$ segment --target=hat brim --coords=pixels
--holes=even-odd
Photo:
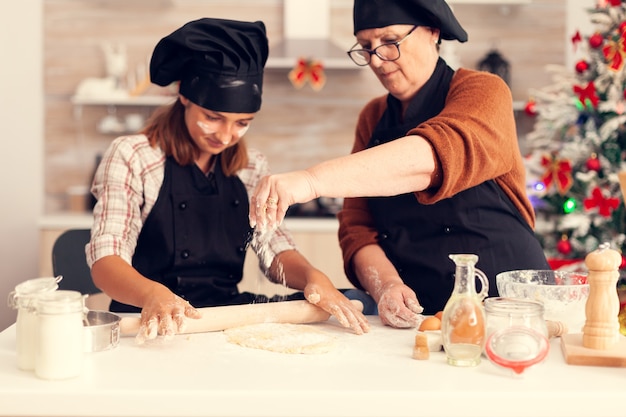
[[[199,106],[209,110],[232,113],[254,113],[260,110],[262,101],[262,76],[247,78],[216,76],[211,74],[206,74],[201,77],[197,76],[183,79],[180,84],[179,92],[188,99]]]

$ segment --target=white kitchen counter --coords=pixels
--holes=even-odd
[[[485,360],[476,368],[458,368],[446,364],[444,353],[431,353],[430,360],[422,361],[411,359],[414,330],[399,330],[381,326],[378,317],[370,317],[372,329],[369,334],[358,336],[342,329],[333,321],[316,325],[338,337],[338,346],[330,353],[315,355],[282,354],[246,348],[227,343],[222,332],[176,336],[171,342],[138,347],[132,338],[124,338],[115,350],[88,354],[82,376],[64,381],[48,381],[37,379],[33,373],[17,370],[15,353],[15,325],[0,333],[0,416],[213,416],[377,416],[467,416],[493,417],[513,416],[622,417],[626,415],[624,396],[626,384],[626,369],[566,365],[557,339],[552,341],[550,354],[546,362],[516,377]]]

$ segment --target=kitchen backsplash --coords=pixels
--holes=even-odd
[[[152,49],[158,40],[187,21],[206,16],[247,20],[262,20],[266,23],[271,48],[283,39],[282,0],[44,0],[45,176],[45,211],[49,213],[81,208],[85,190],[90,181],[97,156],[103,152],[121,128],[137,128],[155,106],[99,105],[78,105],[71,101],[77,90],[88,79],[102,80],[107,74],[104,50],[108,45],[118,48],[124,55],[128,69],[123,81],[136,88],[140,85]],[[369,69],[356,67],[347,69],[326,69],[327,82],[320,91],[314,91],[308,84],[297,90],[287,78],[289,69],[267,69],[265,78],[263,106],[246,137],[249,145],[260,149],[267,155],[274,172],[303,168],[320,161],[349,153],[357,116],[362,107],[370,98],[385,93]],[[466,44],[444,44],[443,54],[453,58],[462,66],[476,68],[479,61],[495,48],[510,64],[510,84],[515,101],[523,102],[528,99],[528,89],[549,84],[551,80],[545,69],[546,64],[563,64],[565,60],[565,0],[535,0],[529,3],[509,6],[461,4],[452,7],[470,36]],[[352,2],[348,0],[330,0],[330,31],[333,42],[347,51],[355,41],[352,32]],[[532,128],[532,119],[518,110],[518,129],[522,148],[524,132]],[[316,1],[302,0],[303,7],[316,7]],[[150,95],[164,92],[151,87],[147,91]]]

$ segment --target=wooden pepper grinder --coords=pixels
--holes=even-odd
[[[619,275],[618,269],[622,261],[621,255],[617,251],[610,249],[609,243],[603,243],[599,248],[586,256],[585,261],[588,271],[589,295],[585,306],[586,320],[583,330],[582,345],[587,348],[605,350],[610,349],[619,342],[619,323],[618,319],[619,309],[619,300],[616,288]]]

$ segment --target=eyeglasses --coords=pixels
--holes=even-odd
[[[415,25],[403,38],[396,42],[384,43],[373,49],[352,49],[347,52],[348,55],[357,66],[365,66],[369,64],[371,60],[371,56],[375,54],[379,58],[384,61],[394,61],[400,58],[400,44],[405,41],[418,26],[419,25]],[[356,47],[358,44],[357,42],[352,48]]]

